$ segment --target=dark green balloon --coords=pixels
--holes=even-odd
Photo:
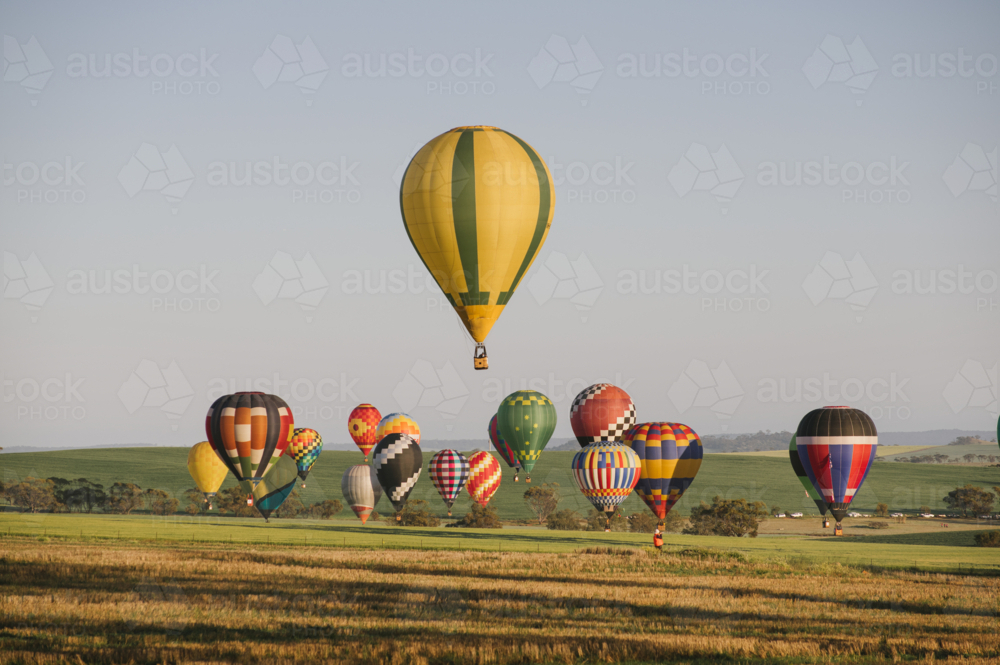
[[[556,409],[550,399],[537,391],[523,390],[510,394],[502,400],[497,413],[497,425],[503,440],[507,442],[524,470],[529,473],[554,432],[557,421]]]

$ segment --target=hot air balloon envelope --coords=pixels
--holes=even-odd
[[[382,495],[382,489],[373,468],[367,465],[355,465],[346,469],[342,477],[341,485],[342,493],[349,506],[364,524],[370,516]]]
[[[440,494],[450,513],[453,504],[469,477],[470,463],[462,454],[455,450],[445,449],[434,454],[429,463],[429,473],[433,484]]]
[[[871,418],[864,411],[844,406],[828,406],[810,412],[800,422],[796,432],[796,446],[804,469],[837,521],[841,522],[846,517],[849,505],[860,488],[875,458],[877,449],[877,430]]]
[[[622,389],[607,383],[601,383],[590,386],[579,393],[573,401],[570,412],[570,423],[581,447],[600,441],[622,441],[629,430],[636,422],[636,414],[635,407],[629,395]]]
[[[457,127],[431,140],[418,151],[409,164],[400,185],[400,207],[408,238],[476,343],[482,343],[514,293],[546,239],[553,216],[555,198],[551,176],[545,164],[533,148],[519,138],[499,128],[484,126]],[[484,352],[477,368],[486,366]]]
[[[218,398],[210,408],[206,417],[206,428],[209,441],[216,452],[238,481],[248,481],[254,486],[280,458],[289,444],[294,426],[292,411],[280,397],[259,392],[240,392]]]
[[[422,454],[419,445],[409,435],[396,433],[388,435],[382,439],[373,451],[373,464],[379,483],[392,504],[397,513],[402,510],[421,473],[422,467]]]
[[[622,444],[615,442],[599,442],[588,445],[574,455],[571,466],[575,481],[586,498],[598,509],[610,515],[631,493],[639,481],[641,468],[639,458],[633,450]]]
[[[377,435],[377,427],[382,417],[377,408],[370,404],[361,404],[354,408],[349,415],[348,428],[351,438],[365,456],[366,461],[371,449],[376,445],[379,439]]]
[[[415,420],[405,413],[390,413],[382,418],[379,422],[376,431],[376,436],[379,442],[386,436],[393,434],[404,434],[410,436],[418,445],[420,441],[420,429]]]
[[[466,485],[473,500],[484,508],[500,487],[502,474],[500,465],[494,457],[484,450],[476,453],[469,458],[469,464],[470,468],[469,479]]]
[[[557,421],[556,410],[550,399],[537,391],[523,390],[511,394],[503,399],[497,413],[497,421],[500,434],[510,447],[524,470],[530,472],[555,429]]]
[[[658,519],[663,519],[691,484],[700,467],[703,456],[703,447],[696,433],[689,427],[680,423],[656,422],[639,424],[627,433],[624,444],[631,448],[639,458],[642,472],[635,490]]]
[[[299,477],[305,481],[313,465],[318,461],[323,445],[322,438],[315,430],[307,428],[297,428],[293,430],[293,435],[288,447],[287,452],[296,463]]]
[[[206,501],[210,501],[217,492],[229,472],[227,467],[219,457],[209,442],[204,441],[194,445],[189,452],[187,463],[187,467],[198,489],[205,495]]]

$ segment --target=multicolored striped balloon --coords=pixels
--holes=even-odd
[[[469,477],[470,469],[470,462],[456,450],[445,449],[434,454],[429,463],[429,472],[432,482],[444,501],[448,509],[448,515],[451,515],[451,509],[453,504]]]
[[[600,441],[621,441],[629,430],[636,424],[636,415],[635,406],[630,397],[625,391],[611,384],[599,383],[586,388],[578,394],[571,405],[570,416],[571,427],[581,447]]]
[[[293,430],[293,435],[288,447],[287,452],[296,463],[299,477],[303,481],[302,485],[304,489],[306,479],[312,467],[319,458],[323,445],[322,437],[315,430],[307,428],[297,428]]]
[[[599,510],[604,512],[610,517],[621,503],[629,496],[639,481],[640,473],[640,460],[630,448],[620,443],[607,441],[603,441],[588,445],[574,455],[571,466],[575,481],[586,498]]]
[[[377,408],[368,403],[356,406],[349,415],[348,424],[348,429],[352,439],[365,456],[365,462],[369,461],[368,456],[372,448],[378,443],[377,428],[382,417]]]
[[[404,434],[413,439],[415,443],[419,444],[420,438],[420,429],[418,424],[408,414],[396,412],[386,415],[379,421],[376,432],[376,437],[379,442],[385,437],[391,434]]]
[[[497,417],[495,414],[491,419],[488,428],[488,434],[491,443],[503,460],[511,467],[519,468],[520,464],[514,452],[501,436],[497,424]]]
[[[640,424],[632,428],[626,435],[623,443],[632,449],[640,460],[642,472],[635,490],[658,519],[663,519],[688,488],[702,465],[703,447],[697,434],[689,427],[679,423],[655,422]]]
[[[501,468],[499,463],[492,455],[485,451],[481,451],[476,453],[469,458],[470,471],[466,486],[472,499],[481,506],[485,507],[501,485]]]
[[[355,465],[346,469],[342,477],[341,485],[342,493],[349,506],[361,520],[364,525],[382,496],[382,488],[376,476],[374,469],[367,465]]]
[[[877,446],[877,431],[873,420],[863,411],[845,406],[829,406],[809,412],[800,422],[795,435],[798,454],[809,479],[818,491],[838,523],[846,517],[849,505],[862,484],[876,456]]]
[[[218,398],[211,406],[206,417],[206,428],[208,439],[213,448],[238,481],[246,481],[255,486],[284,453],[290,442],[294,426],[292,411],[281,397],[260,392],[240,392]]]

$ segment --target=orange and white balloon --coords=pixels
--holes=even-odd
[[[473,500],[484,508],[500,487],[501,479],[501,468],[499,463],[489,452],[481,451],[468,458],[469,464],[469,476],[465,486]]]

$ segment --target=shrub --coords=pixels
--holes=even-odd
[[[408,500],[399,514],[400,520],[396,521],[395,516],[391,514],[385,516],[385,522],[399,526],[409,526],[434,527],[439,526],[441,520],[427,510],[428,502],[423,500]]]
[[[299,496],[297,489],[293,489],[279,507],[275,513],[278,518],[294,518],[302,515],[306,510],[305,506]]]
[[[604,531],[608,522],[606,513],[592,508],[587,518],[587,531]],[[616,510],[610,521],[610,530],[613,532],[623,532],[629,530],[629,522],[620,511]]]
[[[219,492],[216,496],[214,502],[220,513],[220,514],[227,515],[231,514],[236,517],[260,517],[259,512],[251,506],[247,506],[246,501],[246,492],[238,485]]]
[[[671,511],[665,517],[663,521],[664,526],[663,529],[666,532],[679,533],[683,531],[685,522],[679,513]]]
[[[330,519],[335,515],[341,512],[343,508],[342,503],[338,500],[326,500],[312,504],[306,511],[309,517],[316,519]]]
[[[583,518],[574,510],[563,509],[549,515],[546,521],[547,528],[551,530],[581,530]]]
[[[768,514],[766,506],[763,502],[748,503],[745,499],[727,500],[715,495],[711,505],[701,502],[700,506],[692,509],[689,526],[682,533],[689,535],[715,535],[735,537],[749,536],[757,537],[759,523],[767,518]]]
[[[20,483],[5,486],[5,497],[14,505],[25,509],[32,513],[53,510],[58,502],[54,493],[55,486],[52,480],[35,478],[30,476]]]
[[[116,514],[121,514],[128,515],[134,510],[141,508],[144,503],[143,496],[143,492],[140,487],[132,483],[127,483],[115,482],[109,491],[108,496],[107,507],[109,512]]]
[[[495,508],[488,505],[484,507],[473,501],[471,512],[467,513],[462,519],[449,526],[465,528],[502,528],[502,524],[499,519]]]
[[[208,510],[208,504],[203,493],[196,488],[190,488],[185,491],[183,496],[187,502],[184,511],[191,515],[195,515]]]
[[[886,529],[890,526],[888,522],[883,520],[872,520],[868,522],[868,527],[872,529]]]
[[[967,516],[971,513],[973,517],[991,512],[996,496],[992,493],[969,484],[949,492],[942,500],[953,509],[962,511],[963,515]]]
[[[534,486],[530,488],[524,493],[523,497],[529,508],[536,515],[539,524],[544,524],[548,516],[556,510],[560,497],[558,483],[546,483],[540,486]]]
[[[637,533],[653,533],[657,525],[656,519],[647,511],[634,513],[628,517],[630,527],[630,531]]]
[[[974,537],[976,546],[985,547],[1000,548],[1000,530],[993,531],[989,531],[977,534]]]
[[[179,505],[179,501],[175,498],[170,497],[165,491],[156,489],[148,489],[145,493],[150,502],[149,506],[152,513],[156,515],[168,515],[174,513],[177,509]]]
[[[875,514],[880,517],[889,517],[889,506],[884,503],[877,503]]]

